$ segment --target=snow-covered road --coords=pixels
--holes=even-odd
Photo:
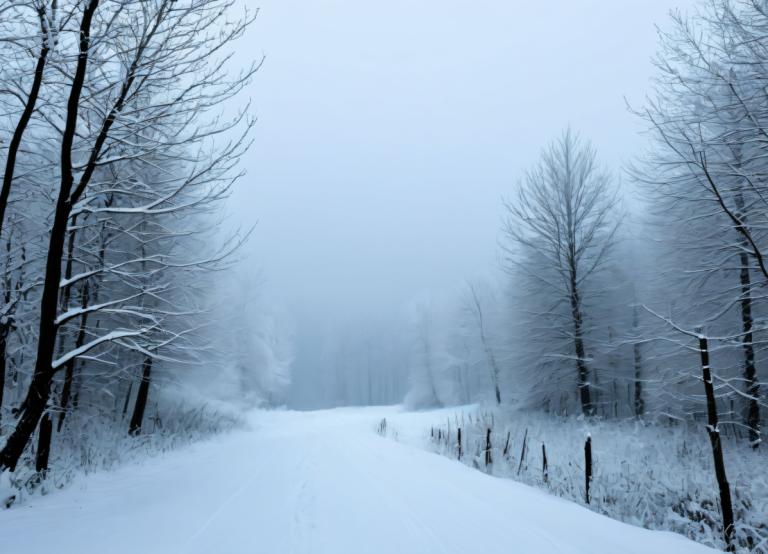
[[[652,532],[623,524],[515,482],[495,478],[407,444],[413,434],[437,419],[435,414],[401,414],[397,408],[367,408],[306,412],[255,412],[251,430],[234,433],[147,462],[82,478],[66,490],[29,500],[23,506],[0,512],[0,553],[46,554],[155,554],[189,553],[224,554],[441,554],[466,553],[701,554],[713,551],[673,534]],[[404,441],[378,437],[373,429],[384,416]]]

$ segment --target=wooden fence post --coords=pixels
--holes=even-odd
[[[712,379],[709,356],[708,339],[702,334],[701,329],[697,329],[699,336],[699,347],[701,359],[702,373],[706,397],[708,422],[707,429],[712,449],[717,483],[719,488],[721,509],[723,520],[723,532],[728,551],[734,551],[733,540],[733,531],[734,519],[730,489],[725,469],[722,446],[718,424],[717,408]]]
[[[487,430],[486,438],[485,461],[485,465],[488,466],[492,463],[491,446],[491,430],[489,427]]]
[[[517,475],[519,475],[521,471],[524,461],[527,449],[527,434],[528,430],[526,428],[524,435],[524,437],[521,452],[519,465],[517,471]]]
[[[591,435],[588,435],[585,444],[585,499],[587,504],[590,504],[590,487],[593,473],[592,462],[592,442]]]

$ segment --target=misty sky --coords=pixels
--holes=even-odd
[[[500,198],[512,192],[523,170],[534,162],[541,148],[569,124],[593,141],[603,162],[615,171],[643,145],[637,120],[627,112],[625,98],[634,104],[641,103],[653,71],[650,59],[656,49],[656,24],[665,25],[670,8],[691,6],[691,0],[628,0],[474,1],[260,0],[261,12],[243,55],[266,55],[265,63],[250,92],[259,117],[256,144],[244,162],[248,172],[231,204],[241,222],[260,221],[246,252],[249,271],[262,270],[265,296],[284,304],[302,327],[331,326],[348,319],[385,317],[417,297],[459,289],[464,280],[493,275],[498,269],[498,240],[501,217]]]

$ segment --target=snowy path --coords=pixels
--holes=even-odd
[[[30,500],[22,507],[0,512],[0,553],[170,554],[175,553],[240,554],[435,554],[474,553],[693,554],[713,551],[672,534],[651,532],[619,523],[517,483],[495,479],[447,459],[395,441],[378,437],[373,429],[384,415],[400,432],[421,429],[437,419],[434,414],[399,414],[394,407],[305,412],[254,413],[252,430],[235,433],[144,463],[90,476],[55,494]]]

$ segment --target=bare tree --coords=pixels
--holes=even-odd
[[[569,130],[545,150],[538,164],[528,171],[516,197],[505,202],[507,217],[504,228],[506,239],[504,246],[508,270],[521,272],[544,293],[541,315],[546,316],[565,306],[567,313],[567,324],[557,330],[569,339],[570,347],[565,356],[573,361],[582,412],[587,415],[595,413],[589,362],[585,337],[590,326],[585,320],[589,280],[605,267],[618,225],[615,212],[617,196],[606,173],[599,168],[594,149]],[[550,355],[560,356],[564,354],[550,351]]]
[[[471,316],[489,371],[495,398],[497,404],[501,404],[500,369],[495,350],[491,342],[485,311],[476,285],[472,283],[468,283],[465,301],[465,308]]]

